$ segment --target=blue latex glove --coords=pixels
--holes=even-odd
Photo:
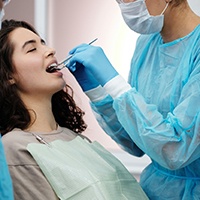
[[[118,75],[118,73],[113,67],[107,58],[102,49],[102,48],[86,44],[83,44],[76,47],[69,52],[70,54],[74,54],[70,60],[68,64],[69,69],[74,67],[74,63],[78,63],[77,62],[83,65],[94,77],[99,83],[103,86],[110,80],[116,76]]]
[[[85,68],[82,64],[78,63],[76,63],[72,66],[71,67],[71,71],[69,67],[69,69],[74,76],[84,92],[95,88],[100,85],[98,82],[87,68]]]

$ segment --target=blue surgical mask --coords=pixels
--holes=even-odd
[[[159,32],[162,30],[164,22],[164,16],[163,14],[167,8],[169,3],[166,4],[166,6],[161,14],[157,16],[154,16],[150,15],[146,6],[145,0],[138,0],[133,2],[127,3],[121,3],[119,4],[121,11],[123,17],[125,22],[129,27],[129,28],[138,33],[143,34],[150,34]]]

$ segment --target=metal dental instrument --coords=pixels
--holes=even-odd
[[[40,136],[32,132],[27,131],[27,132],[32,134],[34,137],[35,135],[35,137],[39,142],[48,146],[51,147],[51,144],[47,142]]]
[[[69,61],[74,54],[70,54],[67,58],[60,63],[56,64],[52,64],[51,66],[46,69],[46,71],[51,73],[52,72],[63,69],[63,68],[67,66],[68,62],[66,61]],[[88,43],[90,45],[95,42],[98,38],[95,39]]]

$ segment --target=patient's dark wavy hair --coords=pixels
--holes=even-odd
[[[29,127],[31,122],[31,118],[29,112],[20,97],[17,91],[17,86],[9,81],[12,75],[15,70],[12,62],[12,58],[14,47],[9,38],[10,33],[17,28],[22,27],[27,29],[33,32],[38,35],[36,31],[31,25],[26,22],[22,21],[8,20],[4,20],[2,24],[2,28],[0,31],[0,87],[0,133],[3,135],[15,128],[19,128],[23,130]],[[81,133],[86,129],[86,125],[83,119],[84,112],[77,106],[73,98],[73,92],[72,88],[68,85],[63,90],[59,91],[52,96],[52,110],[56,121],[60,126],[68,128],[73,131],[77,133]]]

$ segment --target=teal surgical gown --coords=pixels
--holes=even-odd
[[[6,162],[4,152],[3,146],[1,140],[1,135],[0,137],[0,200],[11,200],[15,199],[13,197],[12,184],[10,176]]]
[[[160,34],[147,35],[143,35],[138,38],[136,48],[131,63],[131,67],[129,77],[129,83],[131,87],[129,90],[114,98],[108,95],[104,98],[91,104],[93,108],[101,117],[99,121],[106,132],[119,144],[127,151],[132,154],[138,156],[146,154],[151,158],[152,162],[141,174],[140,184],[150,199],[155,200],[200,200],[200,25],[198,25],[191,33],[184,37],[168,43],[164,43]],[[116,88],[122,83],[119,82]]]

